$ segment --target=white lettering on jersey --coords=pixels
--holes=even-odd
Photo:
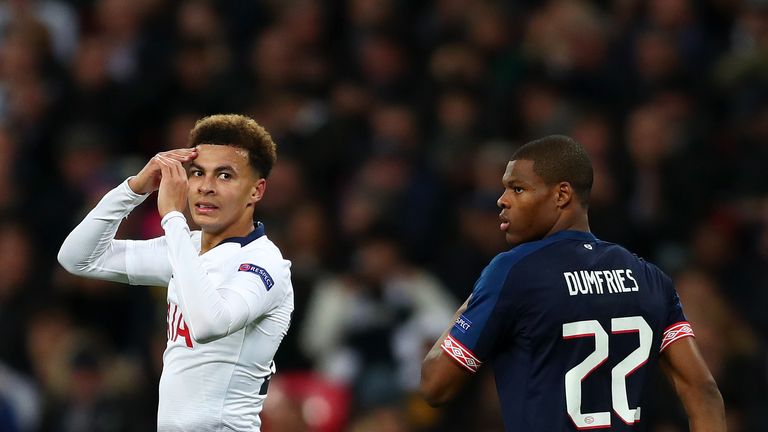
[[[590,294],[603,294],[626,293],[639,291],[639,284],[632,274],[632,270],[628,269],[610,269],[608,270],[583,270],[563,273],[564,278],[570,296]]]

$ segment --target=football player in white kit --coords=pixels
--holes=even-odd
[[[293,308],[293,292],[290,276],[290,264],[265,234],[263,225],[253,222],[254,207],[264,194],[268,175],[276,159],[276,147],[269,134],[254,120],[241,115],[215,115],[199,120],[191,132],[189,148],[159,153],[137,174],[110,191],[72,232],[63,243],[58,258],[64,268],[77,275],[139,285],[168,285],[168,337],[159,389],[158,431],[260,431],[259,419],[271,375],[275,372],[273,357],[288,329]],[[120,222],[153,191],[158,191],[157,203],[165,236],[150,240],[114,240]],[[200,231],[191,232],[182,212],[187,205]]]

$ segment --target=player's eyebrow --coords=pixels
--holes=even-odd
[[[520,180],[514,177],[504,177],[502,180],[503,185],[511,185],[515,184],[522,183]]]
[[[214,168],[213,171],[219,173],[217,172],[227,171],[236,173],[237,171],[232,165],[224,164],[226,165],[221,165]],[[194,162],[190,162],[190,168],[193,168],[198,169],[205,172],[205,168]]]

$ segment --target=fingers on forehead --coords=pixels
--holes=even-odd
[[[159,153],[154,157],[163,157],[167,159],[185,159],[197,152],[195,149],[176,149],[168,151]]]

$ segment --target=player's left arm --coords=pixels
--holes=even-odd
[[[167,242],[168,256],[174,276],[179,281],[178,302],[194,340],[201,343],[207,343],[236,332],[268,311],[271,304],[276,304],[283,294],[280,290],[270,290],[271,286],[265,286],[265,279],[249,272],[237,272],[219,287],[212,282],[203,268],[198,252],[192,241],[190,231],[184,216],[180,211],[186,204],[186,185],[187,177],[182,164],[169,160],[163,169],[158,198],[158,208],[163,217],[161,222]]]
[[[668,295],[668,314],[666,320],[668,327],[664,330],[660,350],[660,367],[672,384],[684,407],[689,419],[690,431],[695,432],[724,432],[726,428],[723,400],[717,385],[698,348],[692,327],[685,316],[681,302],[670,278],[660,270],[656,269],[661,277],[661,283],[666,287]]]
[[[667,346],[661,354],[660,359],[661,369],[670,380],[682,402],[689,419],[689,424],[691,432],[726,432],[726,426],[723,400],[717,385],[699,351],[694,338],[690,337],[684,337]]]
[[[468,308],[469,298],[456,312],[450,325],[440,337],[428,353],[422,365],[420,387],[420,392],[422,396],[431,406],[435,407],[443,404],[454,398],[465,385],[472,374],[443,352],[442,344],[449,335],[454,323]]]

